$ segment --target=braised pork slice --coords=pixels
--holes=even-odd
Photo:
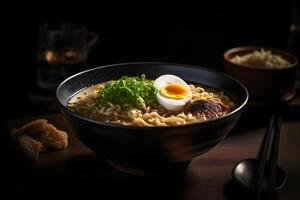
[[[203,118],[212,119],[216,118],[225,114],[226,110],[226,107],[219,103],[211,101],[203,100],[198,100],[191,103],[187,106],[187,111],[191,113],[199,118]]]

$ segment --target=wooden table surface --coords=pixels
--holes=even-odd
[[[88,199],[94,195],[102,199],[182,199],[186,200],[211,199],[245,199],[248,195],[234,186],[231,180],[231,172],[234,165],[241,159],[255,157],[263,136],[267,119],[243,117],[233,132],[222,142],[213,149],[201,156],[194,159],[184,174],[176,176],[141,177],[124,174],[112,169],[102,157],[94,153],[79,142],[65,121],[62,115],[58,114],[36,117],[37,118],[46,118],[60,129],[66,130],[69,134],[69,148],[62,151],[55,151],[41,154],[40,160],[34,162],[28,161],[17,153],[7,131],[12,127],[16,127],[33,119],[29,118],[13,120],[2,123],[0,142],[1,146],[0,160],[1,166],[0,180],[5,187],[1,187],[2,192],[7,192],[11,195],[35,196],[44,195],[55,197],[65,195],[72,197],[83,195]],[[282,126],[279,157],[279,164],[284,168],[288,175],[287,185],[278,193],[278,199],[299,199],[300,193],[300,121],[296,119],[284,119]]]

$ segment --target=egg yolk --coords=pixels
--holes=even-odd
[[[168,84],[160,88],[160,93],[164,96],[168,98],[175,99],[181,99],[187,96],[187,90],[182,86],[178,84]]]

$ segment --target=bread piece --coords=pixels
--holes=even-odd
[[[39,153],[46,150],[46,147],[51,147],[59,150],[67,148],[68,144],[68,135],[66,132],[59,130],[52,124],[48,123],[46,119],[37,119],[19,128],[12,129],[9,134],[14,138],[21,150],[23,152],[32,160],[39,160]]]
[[[37,119],[19,128],[15,128],[10,131],[10,135],[14,138],[15,138],[21,135],[27,135],[32,136],[36,134],[40,134],[43,130],[45,125],[47,124],[47,120],[45,119]]]
[[[39,141],[45,145],[45,147],[52,147],[56,149],[63,149],[67,148],[68,144],[68,137],[67,133],[63,131],[57,130],[55,126],[51,124],[48,123],[43,127],[43,131],[41,133],[34,136],[32,137],[35,139]]]
[[[34,160],[38,160],[39,158],[39,153],[46,150],[44,146],[41,142],[35,140],[29,136],[27,135],[22,135],[17,138],[17,139],[18,146],[20,149],[29,159]]]

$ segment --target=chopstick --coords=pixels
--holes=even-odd
[[[259,154],[259,166],[257,176],[257,182],[255,188],[255,195],[256,193],[255,199],[259,200],[261,196],[261,192],[263,184],[264,173],[267,160],[268,152],[269,147],[271,138],[272,132],[274,125],[275,116],[273,114],[270,121],[265,135],[263,141]]]
[[[274,189],[276,186],[276,175],[278,155],[279,146],[280,134],[281,120],[281,116],[279,115],[277,115],[275,121],[275,129],[273,137],[272,144],[270,152],[270,182],[268,185],[268,193],[269,199],[275,199],[275,194]]]
[[[258,174],[257,178],[255,196],[257,200],[261,199],[261,193],[263,185],[264,175],[267,161],[270,160],[270,165],[269,178],[267,186],[267,191],[268,199],[275,199],[275,193],[274,189],[276,185],[276,174],[277,164],[279,145],[280,133],[281,119],[281,115],[277,114],[271,117],[266,133],[263,140],[262,146],[259,153],[259,163]],[[272,136],[272,132],[275,128],[274,133],[272,138]],[[270,143],[271,139],[272,139],[271,146],[270,148]],[[269,159],[268,158],[269,155]]]

